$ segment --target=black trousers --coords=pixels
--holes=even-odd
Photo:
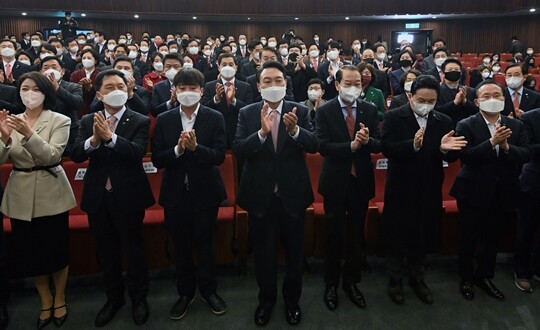
[[[518,210],[518,217],[516,233],[516,243],[514,259],[515,263],[514,267],[517,277],[530,279],[535,274],[540,276],[540,214],[540,196],[535,196],[528,193],[522,193],[521,206]]]
[[[459,213],[459,254],[458,259],[460,276],[464,280],[471,280],[474,278],[493,278],[495,270],[497,252],[501,238],[512,216],[512,214],[504,210],[501,203],[497,198],[493,198],[491,204],[487,207],[478,207],[467,201],[459,200],[457,202]],[[478,262],[476,270],[474,268],[474,259],[477,243],[479,246],[478,255]],[[497,192],[494,196],[500,196]]]
[[[364,232],[365,220],[369,201],[364,199],[360,193],[357,180],[352,176],[350,176],[348,187],[343,187],[347,189],[347,198],[342,200],[329,198],[324,198],[325,222],[325,258],[324,262],[325,276],[325,281],[327,285],[338,286],[340,278],[342,253],[344,246],[345,248],[344,262],[343,269],[343,285],[348,286],[356,283],[361,280],[361,275],[362,267],[365,257],[365,239]],[[342,241],[345,236],[345,242]]]
[[[200,294],[204,299],[216,291],[217,287],[215,259],[214,234],[215,236],[218,207],[214,207],[203,209],[196,206],[192,197],[188,191],[185,191],[181,201],[176,208],[164,208],[165,220],[165,225],[173,241],[174,253],[174,259],[176,267],[176,282],[178,294],[181,296],[193,297],[198,286]],[[195,252],[197,260],[197,266],[195,266],[194,257]]]
[[[424,269],[426,258],[426,254],[418,254],[414,255],[410,254],[405,254],[405,251],[397,245],[390,244],[386,250],[386,266],[389,277],[395,281],[402,280],[403,274],[407,273],[409,277],[418,280],[423,279],[425,270]]]
[[[4,238],[3,215],[0,211],[0,304],[7,304],[9,297],[10,292],[9,287],[8,275],[7,268],[7,259]]]
[[[122,272],[122,248],[127,256],[127,272],[126,281],[128,292],[132,301],[136,302],[147,297],[149,285],[149,280],[147,264],[145,259],[144,244],[142,234],[142,226],[146,210],[134,210],[128,213],[120,212],[116,206],[114,191],[105,193],[101,209],[95,213],[88,214],[90,228],[96,241],[99,262],[103,270],[106,288],[106,293],[109,299],[116,301],[123,298],[125,287]]]
[[[263,217],[250,215],[249,220],[250,235],[255,257],[256,277],[259,288],[258,300],[261,307],[270,310],[277,302],[277,257],[278,237],[282,238],[281,243],[285,251],[286,259],[286,273],[282,288],[282,294],[287,308],[297,308],[302,290],[304,225],[305,221],[305,212],[297,216],[289,216],[283,208],[281,199],[275,195],[269,208]]]

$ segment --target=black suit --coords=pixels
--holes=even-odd
[[[251,86],[253,93],[254,97],[253,101],[258,102],[262,101],[261,95],[259,89],[258,91],[256,73],[255,75],[249,76],[246,78],[246,82]],[[290,76],[286,76],[287,84],[285,99],[287,101],[294,101],[294,97],[292,80]]]
[[[232,145],[235,137],[238,120],[238,113],[240,109],[252,103],[254,98],[251,88],[249,84],[235,79],[234,87],[236,88],[235,93],[236,103],[233,105],[227,103],[225,95],[222,95],[220,102],[216,104],[214,100],[216,93],[216,88],[217,80],[211,81],[206,84],[204,89],[203,102],[206,106],[219,111],[224,117],[226,130],[227,142],[227,149],[232,149]],[[223,84],[221,79],[219,83]]]
[[[251,60],[241,66],[241,73],[246,77],[253,75],[256,75],[257,71],[257,66],[254,61]]]
[[[156,117],[160,114],[178,105],[179,104],[167,104],[171,97],[171,90],[172,86],[171,82],[167,79],[158,83],[158,84],[154,85],[153,91],[151,99],[151,112],[154,117]]]
[[[325,83],[325,92],[324,97],[326,100],[330,100],[334,98],[339,94],[337,90],[335,84],[335,80],[333,76],[330,82],[328,82],[329,74],[328,70],[329,70],[330,61],[325,61],[318,66],[318,78]]]
[[[527,133],[523,124],[515,119],[501,116],[501,124],[511,129],[512,134],[508,140],[510,148],[507,154],[501,147],[497,153],[490,143],[491,134],[482,114],[478,113],[458,123],[455,135],[464,136],[468,145],[458,154],[463,164],[450,192],[457,200],[459,212],[459,268],[460,276],[465,280],[472,280],[473,276],[480,278],[492,278],[494,274],[497,249],[500,239],[520,200],[519,174],[523,164],[529,160],[530,156]],[[481,243],[482,247],[478,256],[478,268],[473,273],[473,260],[477,242]]]
[[[62,56],[61,61],[63,62],[64,66],[66,72],[64,76],[65,78],[67,75],[67,79],[63,79],[67,81],[71,80],[69,79],[72,73],[77,70],[76,69],[78,62],[73,59],[69,53],[66,53]]]
[[[272,133],[270,132],[262,144],[258,132],[261,128],[261,112],[263,102],[253,104],[240,109],[238,126],[233,147],[235,155],[244,159],[244,163],[237,200],[238,204],[249,212],[250,235],[255,257],[257,282],[259,287],[259,304],[263,309],[270,310],[277,302],[277,239],[279,235],[287,257],[287,270],[282,290],[286,308],[296,308],[300,299],[302,284],[303,245],[305,210],[313,201],[313,193],[304,157],[304,151],[311,153],[317,152],[319,144],[312,130],[307,108],[297,103],[282,101],[281,118],[278,135],[277,152],[274,148]],[[289,135],[282,120],[285,114],[292,111],[295,106],[297,110],[299,132],[296,141]]]
[[[60,88],[56,91],[57,99],[55,109],[50,109],[69,117],[71,119],[70,130],[70,135],[67,146],[63,155],[69,155],[71,148],[75,142],[77,136],[77,132],[79,128],[78,112],[79,112],[83,103],[83,95],[82,86],[76,83],[71,83],[60,79]]]
[[[390,93],[389,80],[388,76],[386,72],[381,70],[375,69],[376,77],[375,82],[371,84],[371,86],[380,90],[383,94],[384,99],[386,100],[386,99]]]
[[[540,94],[532,90],[523,87],[520,103],[519,109],[526,112],[532,109],[540,108]],[[505,99],[505,105],[504,109],[502,113],[504,115],[509,115],[512,111],[515,117],[513,101],[513,89],[511,94],[508,87],[504,87],[503,91]]]
[[[540,275],[540,240],[534,238],[537,237],[538,220],[540,216],[540,113],[540,109],[534,109],[523,114],[520,119],[525,125],[530,141],[531,154],[532,158],[523,168],[520,179],[522,200],[518,212],[518,219],[516,233],[516,246],[514,259],[515,263],[514,267],[517,277],[530,279],[535,274]]]
[[[445,83],[441,87],[438,99],[437,98],[436,110],[445,114],[452,118],[454,128],[456,127],[457,123],[461,120],[477,113],[478,109],[474,103],[475,95],[475,88],[468,88],[467,91],[466,100],[465,104],[461,103],[459,105],[455,105],[454,101],[456,94],[461,90],[459,89],[464,87],[460,85],[458,88],[454,89],[449,88]]]
[[[126,103],[129,108],[136,112],[146,115],[150,112],[150,98],[151,94],[144,88],[142,86],[136,85],[134,88],[134,92],[132,96]],[[94,97],[94,98],[90,106],[90,112],[96,112],[104,109],[103,102]]]
[[[307,91],[309,86],[308,83],[312,78],[317,78],[317,74],[311,66],[306,62],[306,69],[301,69],[297,71],[295,70],[296,66],[290,62],[293,68],[291,76],[293,93],[295,102],[300,102],[304,101],[308,99]]]
[[[31,71],[31,67],[30,66],[20,62],[16,60],[13,65],[11,69],[11,73],[13,77],[14,80],[12,85],[16,86],[17,82],[21,75],[30,71]],[[9,85],[9,84],[4,66],[3,61],[0,60],[0,68],[3,72],[4,79],[4,83],[3,84]]]
[[[219,204],[226,199],[226,193],[218,166],[222,164],[225,158],[226,137],[223,116],[218,112],[200,104],[193,127],[196,132],[197,144],[195,151],[186,150],[177,158],[175,151],[180,135],[184,129],[179,108],[174,108],[158,116],[152,146],[152,161],[157,168],[164,168],[159,204],[165,208],[165,225],[173,240],[176,269],[177,290],[180,296],[194,297],[197,286],[202,297],[206,298],[216,291],[217,286],[214,253],[214,235]],[[195,269],[193,258],[194,249],[197,253],[198,265]]]
[[[89,165],[84,178],[84,186],[80,209],[88,213],[90,227],[96,241],[99,260],[104,273],[107,297],[115,303],[124,298],[124,282],[122,274],[122,246],[128,255],[127,286],[129,294],[134,303],[146,298],[148,290],[148,273],[145,257],[142,233],[142,226],[146,208],[154,204],[154,198],[145,172],[142,165],[142,159],[145,154],[150,123],[150,119],[127,108],[118,123],[115,132],[117,137],[114,147],[107,146],[103,141],[95,150],[85,150],[85,141],[93,135],[94,113],[83,116],[75,145],[72,149],[71,158],[76,162],[82,162],[89,159]],[[109,192],[105,189],[109,177],[113,189]]]
[[[320,152],[324,159],[318,190],[324,198],[324,204],[326,220],[325,241],[325,281],[327,285],[338,286],[340,274],[343,244],[346,248],[345,257],[345,264],[343,270],[343,284],[347,287],[361,280],[362,262],[365,258],[364,224],[369,200],[375,196],[374,174],[371,153],[380,153],[380,135],[378,126],[379,122],[377,108],[368,102],[358,100],[355,105],[355,132],[359,130],[360,122],[369,128],[370,139],[368,144],[353,152],[351,148],[351,139],[338,97],[321,105],[316,111],[317,129],[317,135],[320,141]],[[344,228],[346,235],[346,242],[342,244]],[[355,170],[355,177],[350,173],[353,165]]]
[[[17,88],[13,86],[6,85],[0,84],[0,109],[4,109],[8,110],[12,114],[22,113],[24,110],[21,105],[16,102],[17,96]]]
[[[403,267],[403,257],[407,258],[409,275],[414,278],[421,278],[423,274],[423,266],[426,253],[431,252],[438,247],[440,234],[440,223],[442,215],[442,194],[441,189],[444,176],[442,164],[444,156],[440,149],[440,141],[443,136],[452,130],[452,122],[449,117],[436,111],[431,111],[428,116],[422,147],[415,152],[413,144],[414,136],[420,127],[409,103],[385,113],[381,132],[382,138],[382,152],[388,159],[388,169],[385,190],[383,216],[381,224],[387,250],[387,264],[390,275],[395,281],[401,279]]]

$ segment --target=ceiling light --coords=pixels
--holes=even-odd
[[[140,15],[136,14],[135,13],[134,18],[139,18],[139,16]]]
[[[82,17],[86,17],[86,13],[82,13],[81,15]]]
[[[535,8],[532,8],[528,11],[533,12],[537,11],[536,10]]]
[[[434,16],[431,18],[435,19],[438,17]]]
[[[299,18],[297,17],[293,18],[296,20],[299,20]]]
[[[24,16],[27,16],[27,13],[26,12],[22,12],[23,17]]]
[[[249,18],[248,16],[248,20],[251,20],[250,16]]]
[[[345,20],[349,20],[350,18],[349,17],[345,17]]]
[[[198,18],[195,16],[191,17],[195,20]]]

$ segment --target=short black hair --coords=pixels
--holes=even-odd
[[[286,72],[284,67],[280,62],[276,61],[266,61],[262,66],[257,72],[256,77],[256,81],[260,83],[260,79],[262,71],[269,68],[275,68],[281,71],[283,75],[284,79],[286,79]]]
[[[404,48],[398,55],[398,60],[400,60],[402,56],[406,53],[411,57],[411,62],[412,60],[413,64],[416,59],[416,57],[414,53],[408,49]]]
[[[373,49],[376,53],[377,49],[377,48],[382,47],[383,47],[386,53],[387,49],[384,45],[385,44],[379,43],[377,43],[373,45]]]
[[[204,76],[198,69],[192,68],[194,69],[186,70],[184,69],[179,71],[175,76],[173,82],[173,86],[186,85],[194,85],[204,87],[205,79],[204,81]]]
[[[447,65],[452,63],[457,64],[462,70],[462,65],[461,61],[456,58],[447,58],[443,63],[441,66],[441,71],[444,73]]]
[[[0,43],[6,42],[10,42],[13,45],[14,49],[17,49],[17,45],[16,42],[15,42],[8,38],[3,38],[5,39],[0,40]]]
[[[411,87],[411,94],[415,95],[417,90],[422,89],[431,89],[436,91],[437,93],[437,97],[440,93],[440,84],[433,76],[429,75],[421,75],[417,77],[417,78],[413,83]]]
[[[22,75],[19,79],[17,85],[17,93],[16,98],[18,103],[23,107],[24,107],[20,94],[22,85],[25,80],[29,79],[33,80],[40,91],[45,95],[44,106],[45,109],[53,110],[56,106],[56,101],[57,97],[52,84],[48,78],[43,74],[39,72],[29,72]]]
[[[57,50],[55,49],[57,48],[48,43],[42,43],[39,47],[37,52],[38,56],[39,56],[44,48],[52,52],[56,55]]]
[[[248,50],[252,51],[257,47],[255,46],[261,45],[263,44],[259,41],[261,40],[253,40],[249,42],[247,47],[248,49]]]
[[[343,77],[343,71],[356,71],[360,73],[361,76],[361,73],[357,67],[352,65],[346,65],[342,67],[336,72],[336,82],[340,83]]]
[[[326,50],[334,48],[337,48],[339,51],[341,48],[341,47],[339,43],[333,40],[328,42],[325,48],[326,48]]]
[[[54,42],[62,44],[64,47],[64,43],[58,38],[53,38],[49,40],[49,43],[52,44]]]
[[[308,87],[313,84],[317,84],[320,85],[321,88],[324,92],[325,90],[325,85],[320,79],[316,78],[313,78],[309,80],[307,85]]]
[[[44,58],[40,61],[39,68],[40,72],[41,71],[44,63],[50,61],[50,60],[54,60],[57,61],[57,62],[61,68],[64,68],[64,64],[63,63],[58,57],[54,56],[48,56]]]
[[[221,52],[218,57],[217,62],[218,65],[220,65],[221,61],[225,58],[232,58],[233,60],[235,65],[237,65],[236,57],[232,54],[227,52]]]
[[[510,69],[516,67],[520,67],[521,69],[522,74],[525,75],[527,74],[527,72],[525,68],[522,64],[518,63],[513,63],[511,64],[506,68],[505,73]]]
[[[115,57],[113,68],[115,67],[116,63],[121,62],[129,62],[131,66],[132,70],[135,70],[135,68],[132,61],[129,57],[125,56],[120,56],[116,58]]]
[[[33,32],[30,36],[30,37],[35,36],[37,36],[41,39],[39,40],[43,40],[43,38],[42,34],[35,32]]]
[[[129,50],[130,51],[126,44],[118,44],[114,47],[113,52],[115,52],[118,50],[116,49],[123,48],[127,54],[128,52],[129,54]]]
[[[498,86],[501,90],[501,92],[504,92],[504,90],[502,86],[498,83],[491,79],[486,79],[478,84],[475,88],[475,95],[478,99],[478,93],[481,88],[486,85],[494,85]]]
[[[289,41],[286,39],[282,39],[278,41],[277,45],[278,47],[283,44],[285,44],[289,45]]]
[[[412,73],[413,74],[417,77],[418,77],[423,74],[419,71],[415,69],[412,69],[407,72],[403,73],[400,78],[399,83],[400,86],[402,91],[404,91],[404,85],[407,78],[407,75]]]
[[[437,38],[433,40],[432,43],[432,47],[435,43],[440,42],[442,42],[446,47],[446,41],[444,39],[440,38]]]
[[[200,42],[198,40],[194,38],[190,38],[187,43],[188,44],[192,42],[196,42],[198,46],[200,46]]]
[[[448,57],[450,54],[449,50],[445,47],[439,47],[437,48],[433,51],[433,57],[434,57],[436,53],[440,52],[444,52]]]
[[[99,56],[95,50],[91,48],[87,48],[87,49],[81,51],[80,57],[82,62],[82,58],[86,53],[90,53],[95,60],[95,62],[96,66],[99,62]]]
[[[127,80],[123,72],[113,69],[109,69],[111,70],[106,70],[99,73],[96,77],[94,83],[96,91],[100,90],[103,84],[103,80],[107,77],[112,76],[117,76],[121,77],[125,84],[127,84]]]
[[[261,51],[261,53],[265,51],[273,52],[275,54],[276,58],[279,58],[279,55],[276,49],[272,48],[268,46],[264,47]]]
[[[178,53],[170,53],[163,56],[163,62],[164,64],[166,60],[175,60],[180,61],[180,62],[183,66],[183,60],[180,54]]]

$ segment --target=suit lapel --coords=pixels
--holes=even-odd
[[[491,138],[491,134],[483,116],[479,113],[475,115],[476,119],[476,132],[480,135],[479,142],[480,143],[484,141],[488,140]],[[503,121],[503,116],[501,116],[501,124]]]
[[[126,109],[126,110],[122,116],[116,127],[115,132],[118,136],[124,136],[125,132],[129,128],[132,121],[132,119],[133,113],[128,109]]]
[[[402,111],[401,116],[405,118],[406,118],[406,122],[411,131],[416,132],[420,129],[420,127],[412,110],[409,103],[406,103],[408,104],[404,107],[403,107],[401,111]],[[428,120],[429,122],[429,118],[428,116]]]
[[[337,96],[331,102],[335,103],[334,104],[333,108],[337,110],[332,112],[334,117],[335,117],[336,123],[345,140],[351,140],[347,126],[345,120],[343,113],[343,110]],[[359,102],[357,102],[357,122],[358,120],[358,108]]]
[[[50,121],[50,118],[52,114],[50,110],[44,110],[40,115],[36,121],[33,126],[33,130],[38,134],[45,129],[48,125]]]
[[[520,104],[520,109],[530,109],[529,104],[530,96],[529,92],[525,90],[525,88],[524,87],[523,91]]]
[[[196,132],[202,128],[207,122],[206,118],[208,114],[206,111],[206,109],[201,105],[198,112],[194,123],[193,128]]]

